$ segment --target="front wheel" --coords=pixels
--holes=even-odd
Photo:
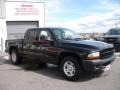
[[[20,64],[21,62],[21,60],[19,56],[18,58],[18,54],[16,50],[12,50],[10,54],[11,59],[10,57],[12,63],[16,65]]]
[[[67,56],[69,57],[65,57],[62,61],[62,62],[60,66],[61,71],[64,77],[68,80],[74,81],[79,79],[82,75],[82,71],[81,68],[80,63],[76,57],[75,57]]]

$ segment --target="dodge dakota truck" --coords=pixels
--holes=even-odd
[[[41,63],[39,63],[41,66],[46,64],[47,63],[58,65],[63,76],[68,80],[77,80],[80,78],[84,71],[90,71],[94,72],[99,71],[104,71],[109,69],[112,62],[114,61],[115,57],[115,51],[113,45],[104,42],[91,40],[85,40],[81,38],[80,37],[78,34],[71,30],[64,28],[54,28],[50,27],[52,28],[32,28],[27,30],[25,34],[24,39],[7,40],[6,43],[6,53],[7,51],[10,55],[11,59],[10,59],[13,64],[19,64],[22,62],[23,58],[30,59],[34,60],[33,61],[37,60]]]
[[[109,30],[102,36],[101,37],[101,38],[104,42],[113,44],[113,45],[115,49],[115,51],[119,52],[120,50],[120,28],[113,28]]]

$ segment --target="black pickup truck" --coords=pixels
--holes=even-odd
[[[25,39],[13,40],[7,40],[6,43],[6,52],[8,52],[10,54],[12,63],[15,64],[20,64],[22,60],[22,58],[27,58],[34,60],[38,60],[40,61],[40,65],[44,65],[46,63],[51,63],[60,66],[60,68],[61,72],[66,79],[71,80],[76,80],[80,78],[84,70],[85,71],[103,71],[109,69],[111,64],[114,60],[115,58],[114,49],[113,45],[109,44],[99,41],[88,40],[84,40],[81,38],[74,32],[68,29],[62,28],[34,28],[27,30],[25,35],[24,38]]]
[[[112,44],[113,44],[114,48],[115,46],[115,51],[119,52],[118,51],[120,52],[120,28],[113,28],[109,30],[101,37],[102,41]]]

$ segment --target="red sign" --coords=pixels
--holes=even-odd
[[[22,4],[21,7],[15,8],[15,15],[39,15],[39,9],[30,4]]]

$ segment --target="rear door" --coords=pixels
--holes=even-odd
[[[35,55],[34,52],[35,48],[36,48],[34,44],[37,34],[38,31],[35,29],[31,29],[27,34],[27,36],[26,34],[23,42],[23,54],[28,57],[32,57],[31,58]]]

